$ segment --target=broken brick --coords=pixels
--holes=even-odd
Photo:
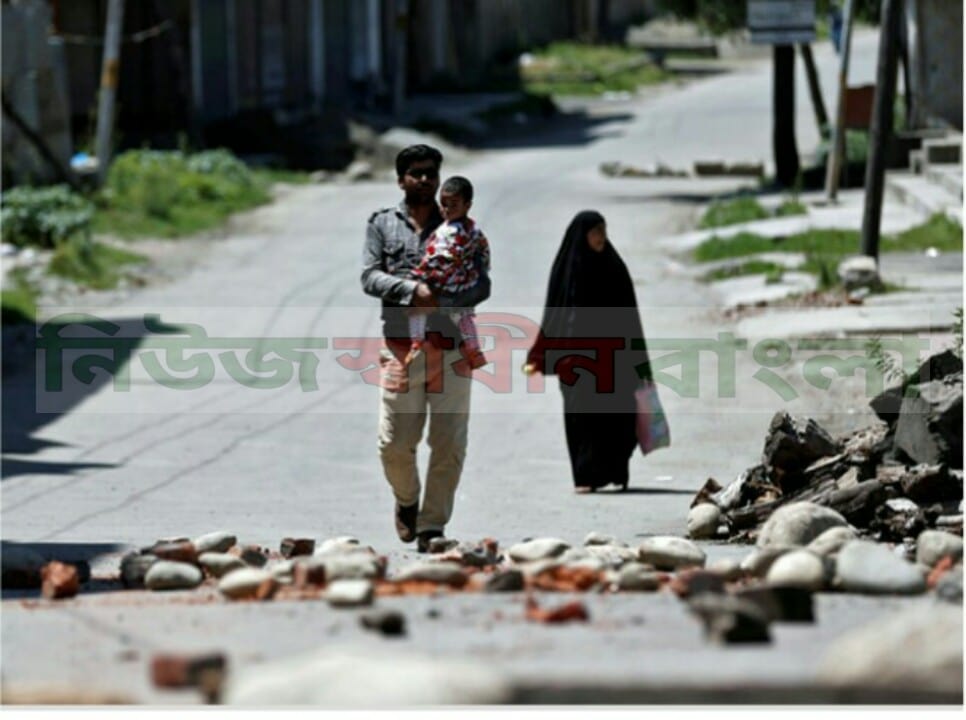
[[[52,560],[41,569],[42,587],[42,595],[49,599],[58,599],[74,597],[79,591],[79,574],[75,566]]]

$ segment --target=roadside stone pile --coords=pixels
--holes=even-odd
[[[961,360],[950,350],[930,357],[911,378],[873,399],[870,404],[883,423],[835,440],[813,420],[777,412],[770,426],[760,463],[744,471],[726,488],[710,478],[694,499],[688,520],[690,538],[727,538],[741,542],[753,541],[767,534],[767,521],[788,505],[806,503],[823,508],[821,517],[833,517],[854,529],[856,534],[880,542],[905,543],[908,557],[915,555],[915,540],[925,530],[938,529],[962,536],[963,523],[962,418],[963,389]]]

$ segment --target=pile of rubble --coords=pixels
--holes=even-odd
[[[950,350],[930,357],[914,375],[873,399],[870,404],[883,423],[835,440],[812,419],[792,417],[782,412],[776,414],[769,429],[760,463],[746,470],[726,488],[710,478],[695,497],[687,524],[691,538],[727,538],[741,542],[753,541],[767,531],[769,518],[791,503],[809,503],[832,512],[864,537],[881,542],[905,543],[908,556],[915,555],[914,540],[926,529],[942,529],[962,536],[963,520],[963,387],[962,360]]]

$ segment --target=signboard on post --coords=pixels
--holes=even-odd
[[[789,45],[811,43],[815,38],[816,0],[747,0],[747,24],[751,34],[751,42],[758,44]]]

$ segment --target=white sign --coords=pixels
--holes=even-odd
[[[815,0],[747,0],[747,24],[751,34],[751,42],[761,44],[792,44],[810,42],[815,39],[815,28],[816,6]]]

